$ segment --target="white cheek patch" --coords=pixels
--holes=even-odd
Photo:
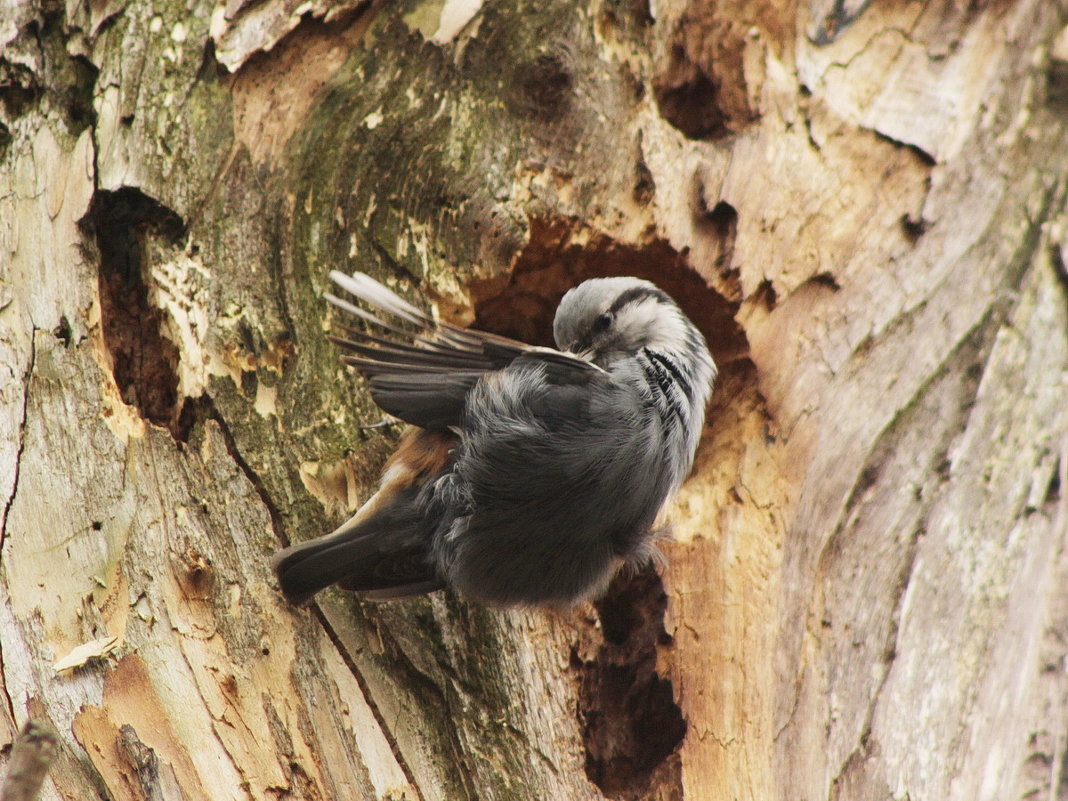
[[[619,323],[622,331],[633,332],[646,341],[646,346],[654,350],[675,350],[683,346],[687,339],[687,327],[678,308],[662,303],[654,298],[648,298],[637,304],[629,305],[623,309]]]

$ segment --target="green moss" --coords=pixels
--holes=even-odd
[[[431,38],[437,31],[442,9],[445,5],[445,0],[425,0],[425,2],[418,3],[402,17],[405,23],[410,29],[419,33],[426,39]]]
[[[301,245],[296,270],[312,272],[330,267],[406,273],[420,279],[437,270],[470,275],[473,265],[491,258],[490,268],[503,268],[526,239],[528,214],[539,206],[513,197],[519,174],[548,167],[566,176],[587,176],[568,188],[578,204],[604,193],[605,184],[631,178],[633,143],[619,141],[625,126],[603,114],[603,109],[626,109],[624,82],[599,58],[590,21],[577,11],[528,3],[519,9],[484,8],[476,37],[464,43],[462,55],[425,42],[410,26],[428,30],[421,16],[432,4],[415,6],[403,20],[399,16],[380,24],[375,48],[356,52],[317,105],[300,140],[296,141],[292,180],[298,196],[292,239]],[[340,207],[348,229],[324,233]],[[606,170],[581,169],[592,158]],[[571,103],[576,95],[605,102]],[[552,202],[553,186],[546,186],[544,202]]]

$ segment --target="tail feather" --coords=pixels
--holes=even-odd
[[[421,327],[431,327],[434,323],[427,315],[379,282],[363,273],[346,274],[340,271],[334,270],[328,275],[336,284],[352,294],[385,311],[408,322]]]
[[[328,535],[292,546],[276,553],[271,563],[282,591],[291,603],[300,606],[321,590],[338,583],[346,589],[392,598],[428,592],[442,585],[428,555],[429,531],[410,498],[400,498],[387,509],[363,519],[355,518]]]

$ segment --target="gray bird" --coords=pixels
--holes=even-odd
[[[330,293],[325,299],[378,330],[379,335],[351,329],[348,338],[331,338],[349,353],[342,358],[368,379],[371,395],[380,408],[413,426],[385,466],[379,491],[350,519],[331,534],[278,551],[272,561],[282,590],[292,603],[301,603],[333,583],[379,601],[426,593],[449,585],[467,598],[488,604],[566,607],[598,596],[623,564],[641,565],[655,553],[654,521],[691,469],[716,369],[702,335],[668,295],[647,281],[631,277],[593,278],[566,292],[556,312],[553,335],[560,350],[532,346],[504,337],[439,323],[367,275],[333,272],[330,277],[338,286],[376,310],[377,315]]]

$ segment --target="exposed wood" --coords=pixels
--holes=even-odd
[[[1063,1],[770,3],[766,0],[555,3],[404,2],[48,3],[14,0],[0,18],[0,685],[0,745],[32,716],[55,727],[59,745],[41,798],[576,799],[1068,799],[1068,500],[1068,8]],[[321,295],[330,269],[368,270],[450,319],[545,343],[556,299],[583,276],[632,273],[653,279],[679,299],[707,336],[722,371],[694,474],[671,509],[674,537],[660,573],[622,579],[602,602],[570,613],[484,610],[450,594],[374,606],[332,591],[307,611],[286,606],[267,568],[274,549],[328,530],[367,497],[401,432],[360,427],[382,419],[359,383],[338,364]]]

